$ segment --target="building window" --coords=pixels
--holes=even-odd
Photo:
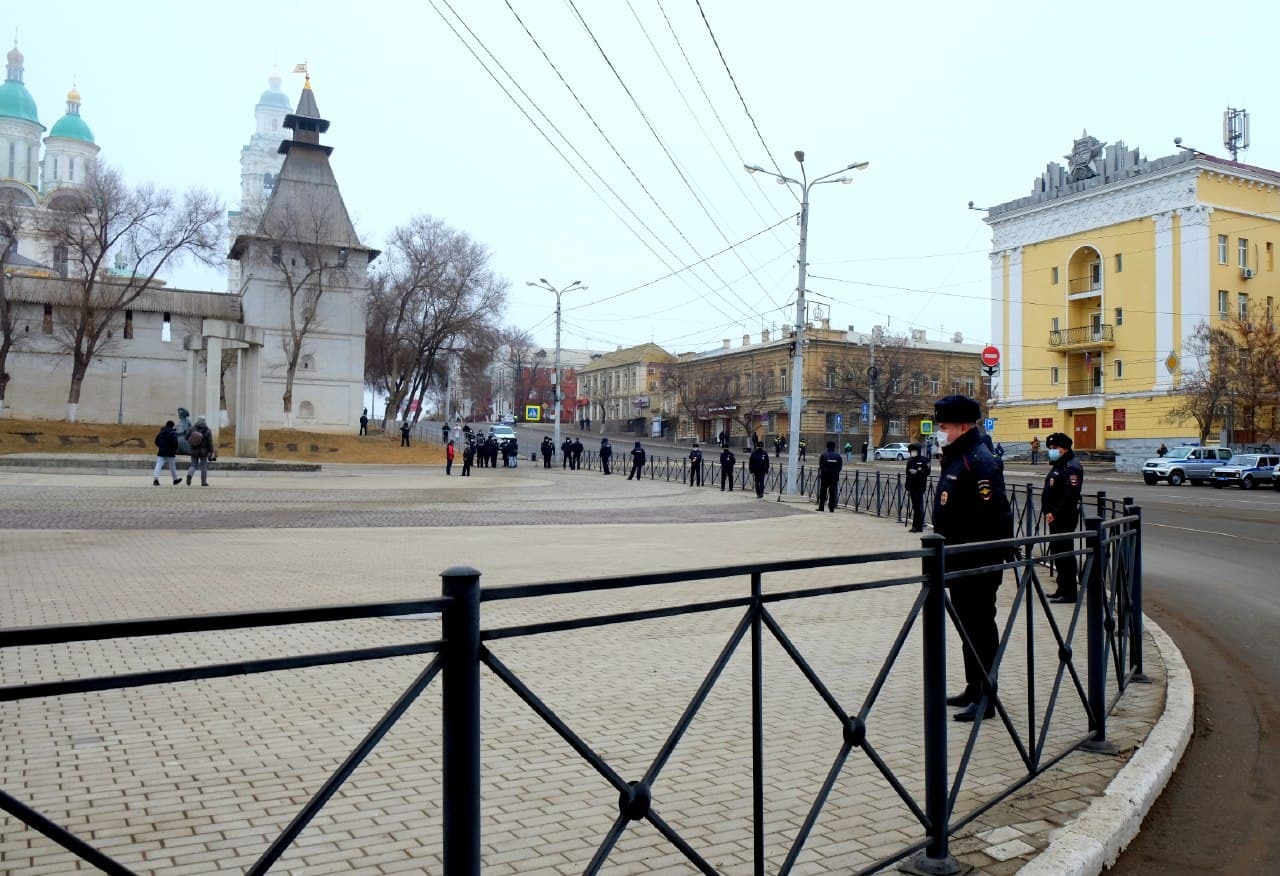
[[[1114,257],[1115,265],[1114,269],[1116,273],[1122,272],[1123,268],[1122,253],[1116,253]]]
[[[1218,295],[1218,309],[1220,319],[1227,319],[1229,315],[1229,292],[1224,290],[1219,290]]]
[[[1090,265],[1090,273],[1091,289],[1097,289],[1101,284],[1101,277],[1102,271],[1100,262],[1095,262]]]
[[[1051,320],[1051,331],[1056,332],[1060,331],[1060,317],[1053,317]]]
[[[825,389],[834,389],[836,384],[836,375],[834,370],[828,370],[825,375],[824,382]]]
[[[910,393],[913,395],[917,395],[920,393],[921,383],[919,376],[913,376],[910,381]]]
[[[123,335],[124,339],[132,339],[134,335],[133,322],[133,310],[125,310],[124,325]]]
[[[1247,320],[1249,312],[1248,303],[1248,295],[1245,293],[1238,293],[1238,315],[1240,320]]]
[[[1228,236],[1224,234],[1218,234],[1218,263],[1224,265],[1228,264]]]
[[[966,395],[972,397],[975,393],[975,380],[972,378],[966,378],[964,382],[964,391]]]
[[[1057,285],[1059,282],[1059,267],[1055,266],[1051,268],[1051,280],[1052,284]]]
[[[64,245],[56,245],[53,249],[53,256],[54,268],[60,277],[65,279],[68,275],[68,248]]]
[[[1265,246],[1266,260],[1266,270],[1269,272],[1273,271],[1274,267],[1274,255],[1272,242],[1266,242]]]
[[[1272,322],[1274,312],[1273,307],[1273,296],[1267,296],[1266,301],[1266,305],[1265,318],[1268,323]]]
[[[345,267],[348,262],[349,253],[347,248],[343,247],[338,249],[338,267]],[[650,373],[652,373],[652,369],[650,369]]]
[[[163,313],[162,330],[162,342],[169,343],[172,339],[172,335],[171,314],[168,312]]]
[[[53,333],[53,309],[51,304],[44,304],[43,309],[42,330],[44,334],[49,335]]]
[[[309,401],[302,401],[299,407],[299,417],[305,419],[311,419],[315,417],[315,412],[313,403]]]
[[[1060,383],[1060,371],[1058,366],[1052,366],[1050,372],[1051,384],[1056,385]]]
[[[7,177],[12,178],[16,178],[16,142],[10,142],[9,146],[8,169]]]
[[[1242,268],[1248,267],[1248,240],[1244,238],[1238,238],[1238,266]]]
[[[890,434],[895,436],[904,434],[903,432],[901,420],[897,419],[890,419],[888,428]]]
[[[1115,326],[1123,326],[1123,308],[1116,307],[1115,310]]]
[[[1124,375],[1123,374],[1123,361],[1118,359],[1114,361],[1115,371],[1115,377],[1118,379],[1122,379]]]
[[[930,379],[930,391],[936,397],[940,391],[940,381],[936,376]]]
[[[271,250],[271,263],[274,265],[282,265],[282,246],[279,244],[273,244]]]

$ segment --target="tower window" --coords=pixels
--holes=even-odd
[[[132,339],[134,335],[133,320],[133,310],[125,310],[124,325],[123,335],[124,339]]]
[[[162,342],[169,343],[172,339],[171,315],[168,311],[163,313],[162,330]]]
[[[282,246],[279,244],[273,244],[271,251],[271,263],[275,265],[282,265]]]
[[[49,335],[53,333],[53,309],[51,304],[44,304],[43,309],[42,330],[44,334]]]

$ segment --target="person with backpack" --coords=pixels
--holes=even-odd
[[[189,487],[192,482],[194,473],[198,470],[201,478],[201,486],[208,486],[208,464],[212,453],[213,437],[204,416],[198,416],[190,431],[186,436],[187,442],[191,450],[191,457],[186,477],[186,483]]]
[[[159,475],[163,468],[167,466],[172,477],[172,482],[175,486],[181,481],[176,468],[176,458],[179,442],[179,437],[176,431],[174,421],[168,419],[155,438],[155,444],[157,448],[157,458],[153,475],[153,485],[160,486]]]

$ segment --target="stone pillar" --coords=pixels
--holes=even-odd
[[[186,391],[181,405],[194,412],[197,407],[196,402],[196,390],[198,385],[199,359],[200,353],[198,349],[192,348],[187,350]]]
[[[261,347],[253,344],[240,352],[237,374],[238,385],[237,394],[238,414],[234,452],[237,457],[257,458],[259,443],[259,391]]]
[[[203,409],[200,413],[206,417],[206,422],[212,434],[212,448],[216,449],[218,442],[220,419],[218,414],[220,403],[220,374],[223,340],[218,337],[207,337],[205,341],[206,377]]]

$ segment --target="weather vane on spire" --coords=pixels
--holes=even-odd
[[[300,73],[304,74],[305,77],[304,88],[310,88],[310,82],[308,64],[305,59],[303,63],[296,64],[292,72],[295,74]]]

